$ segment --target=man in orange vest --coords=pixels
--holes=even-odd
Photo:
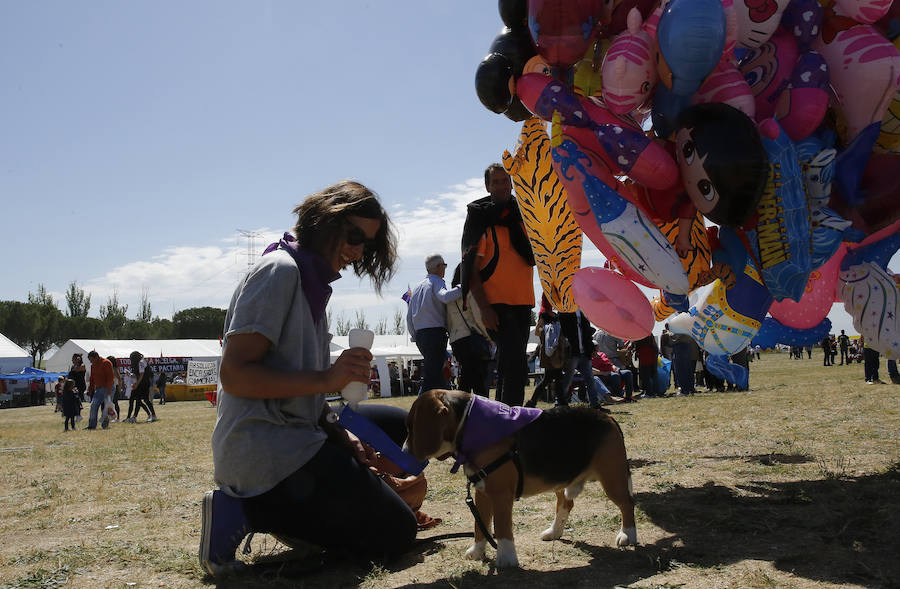
[[[483,322],[497,346],[497,369],[498,377],[496,399],[508,405],[523,405],[524,389],[528,373],[526,351],[532,309],[535,305],[533,278],[534,257],[516,200],[512,194],[512,183],[502,165],[494,163],[485,170],[485,185],[490,195],[469,203],[462,238],[463,266],[463,300],[468,289],[472,292],[481,312]]]

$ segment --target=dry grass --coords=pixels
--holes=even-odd
[[[688,587],[895,587],[900,585],[900,449],[900,386],[863,384],[862,366],[823,368],[819,360],[790,361],[786,355],[769,354],[751,366],[751,393],[700,394],[691,398],[668,398],[612,407],[624,431],[634,476],[640,547],[620,550],[613,546],[619,515],[597,485],[590,485],[578,500],[563,540],[547,543],[536,536],[552,519],[553,498],[548,495],[522,500],[514,507],[520,570],[498,572],[490,563],[463,560],[473,522],[464,504],[463,475],[449,475],[449,464],[433,463],[428,470],[430,488],[424,509],[445,523],[423,534],[414,552],[390,567],[346,562],[309,572],[317,560],[290,553],[268,536],[254,538],[251,573],[218,582],[220,586],[386,587],[399,586],[468,587]],[[194,587],[215,584],[197,565],[201,497],[213,485],[209,440],[216,414],[207,402],[182,402],[157,408],[162,420],[155,424],[114,424],[106,431],[63,433],[61,418],[48,407],[0,410],[0,587]],[[392,401],[408,407],[410,397]]]

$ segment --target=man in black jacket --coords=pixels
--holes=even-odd
[[[513,195],[509,176],[500,164],[493,164],[485,170],[485,185],[490,195],[469,203],[462,238],[462,300],[466,301],[466,294],[470,289],[481,311],[482,321],[497,346],[497,365],[498,379],[496,399],[510,405],[522,405],[527,374],[526,346],[529,334],[531,311],[535,304],[533,281],[534,256],[525,231],[520,211]]]

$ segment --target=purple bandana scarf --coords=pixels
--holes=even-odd
[[[458,435],[456,461],[450,472],[455,473],[461,465],[471,461],[471,457],[483,449],[514,433],[535,420],[542,414],[542,410],[537,408],[511,407],[503,403],[473,394],[472,400],[467,408],[462,431]]]
[[[289,253],[297,265],[300,273],[302,289],[310,307],[314,321],[318,323],[325,316],[325,309],[332,293],[332,289],[329,284],[341,277],[322,256],[317,253],[301,249],[295,237],[286,231],[282,239],[277,242],[271,244],[264,250],[263,256],[277,249],[283,249]]]

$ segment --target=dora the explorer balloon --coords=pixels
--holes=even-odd
[[[768,160],[755,123],[740,110],[722,103],[708,103],[689,107],[680,114],[675,134],[676,156],[684,186],[692,204],[708,219],[722,226],[740,227],[755,213],[768,177]]]

